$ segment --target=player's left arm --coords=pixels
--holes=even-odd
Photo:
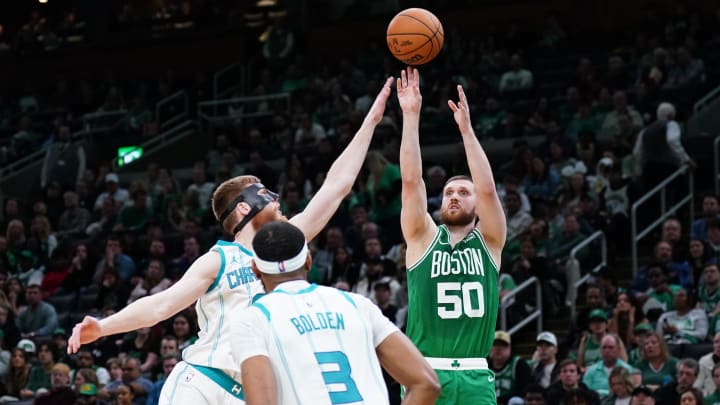
[[[246,405],[273,405],[277,404],[277,393],[275,377],[269,358],[261,355],[257,355],[249,358],[242,362],[242,378],[245,401]]]
[[[245,400],[248,405],[261,404],[277,404],[277,384],[268,353],[269,321],[266,317],[258,308],[252,306],[240,314],[236,320],[231,326],[231,336],[232,354],[236,364],[240,366]]]
[[[490,163],[472,128],[469,105],[462,86],[457,86],[459,99],[457,103],[448,99],[448,104],[454,115],[455,120],[461,133],[471,176],[477,197],[476,212],[479,219],[478,228],[487,244],[495,263],[500,264],[501,252],[505,243],[507,230],[505,214],[498,196]]]
[[[365,159],[374,131],[384,114],[386,102],[391,92],[392,76],[386,81],[366,116],[360,128],[351,141],[331,166],[322,185],[303,212],[293,217],[290,222],[302,230],[308,241],[314,239],[320,231],[324,228],[343,200],[350,192]]]

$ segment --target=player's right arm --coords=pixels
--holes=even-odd
[[[440,392],[440,386],[438,378],[435,372],[419,351],[407,337],[402,332],[398,331],[386,337],[376,349],[379,360],[383,368],[397,381],[406,388],[402,404],[434,404]]]
[[[240,365],[242,376],[244,396],[247,405],[256,405],[277,404],[278,384],[272,366],[268,349],[268,340],[272,333],[269,323],[269,317],[262,313],[257,306],[253,305],[245,311],[241,312],[231,325],[231,336],[232,354],[236,363]]]
[[[408,67],[397,81],[398,100],[403,113],[403,124],[400,151],[400,165],[402,184],[402,193],[401,226],[404,238],[408,245],[407,254],[407,262],[409,266],[415,263],[431,240],[437,228],[427,210],[427,198],[425,185],[422,176],[422,168],[421,151],[419,139],[419,123],[422,98],[419,87],[419,74],[417,69]]]
[[[249,358],[242,362],[242,378],[244,390],[245,402],[248,405],[273,405],[278,403],[277,398],[277,391],[275,377],[269,358],[265,356],[258,355]]]
[[[68,341],[67,353],[76,353],[82,344],[90,343],[102,337],[132,331],[144,327],[152,326],[168,318],[189,306],[204,294],[213,283],[221,266],[221,259],[218,252],[210,251],[198,258],[185,273],[182,278],[169,288],[156,294],[144,297],[135,301],[120,311],[108,317],[99,320],[93,317],[87,316],[73,328],[72,334]]]

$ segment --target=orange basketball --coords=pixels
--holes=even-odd
[[[388,26],[386,36],[388,47],[395,58],[408,65],[423,65],[436,57],[443,46],[444,36],[442,25],[436,16],[427,10],[420,8],[409,8],[398,13],[390,22]]]

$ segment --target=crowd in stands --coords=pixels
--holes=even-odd
[[[674,217],[665,221],[652,255],[633,278],[628,268],[602,268],[580,294],[572,286],[597,258],[594,244],[570,258],[571,249],[597,230],[605,232],[612,258],[628,254],[629,205],[654,183],[640,180],[644,171],[695,165],[680,146],[656,161],[653,146],[637,140],[659,133],[677,145],[681,134],[672,132],[697,94],[718,81],[702,60],[717,57],[720,36],[692,14],[678,8],[666,24],[640,27],[636,40],[574,58],[577,67],[541,66],[539,54],[548,53],[558,60],[572,36],[551,16],[533,42],[511,23],[507,32],[472,38],[449,28],[445,49],[434,66],[422,71],[424,103],[421,138],[453,144],[456,130],[446,104],[455,83],[463,83],[472,107],[475,130],[482,142],[513,137],[512,158],[494,166],[499,195],[507,212],[508,234],[501,270],[501,297],[533,275],[542,281],[543,303],[519,294],[511,310],[511,321],[519,319],[541,304],[551,314],[568,304],[583,304],[565,341],[548,331],[537,335],[537,350],[529,361],[512,355],[511,335],[499,330],[490,356],[500,403],[548,403],[627,404],[631,395],[673,404],[686,392],[717,400],[720,380],[720,275],[716,256],[720,251],[719,197],[709,194],[701,197],[702,213],[692,225]],[[238,174],[254,174],[279,195],[283,213],[289,217],[300,211],[324,179],[328,166],[352,137],[383,79],[400,71],[379,43],[373,43],[352,57],[339,58],[335,64],[313,62],[311,52],[298,47],[260,69],[249,95],[290,92],[294,101],[288,113],[269,101],[253,107],[268,114],[259,118],[238,117],[213,128],[213,147],[192,165],[190,179],[176,178],[174,168],[147,161],[144,174],[135,179],[113,172],[109,162],[86,166],[77,149],[67,155],[68,120],[62,119],[34,134],[28,108],[63,107],[75,115],[97,110],[97,100],[104,98],[103,112],[136,102],[141,106],[179,87],[208,88],[200,74],[192,85],[169,74],[159,81],[157,93],[135,83],[137,91],[125,92],[111,77],[99,84],[78,83],[75,90],[59,79],[56,90],[42,95],[29,92],[15,101],[5,100],[3,132],[14,155],[27,137],[48,147],[40,194],[3,196],[0,237],[0,396],[38,403],[82,403],[155,404],[166,375],[199,332],[194,306],[154,327],[105,338],[69,357],[65,352],[69,328],[86,314],[105,317],[140,297],[164,290],[185,273],[192,262],[222,236],[209,205],[215,185]],[[368,296],[397,326],[404,327],[407,304],[404,245],[400,235],[399,110],[392,97],[357,185],[319,239],[313,242],[311,281]],[[466,170],[461,158],[427,162],[426,179],[429,212],[438,220],[444,180]],[[286,165],[277,171],[268,160],[283,157]],[[525,140],[533,134],[543,138],[537,145]],[[391,393],[400,388],[388,381]]]

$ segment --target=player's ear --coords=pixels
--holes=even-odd
[[[262,279],[261,278],[261,273],[257,267],[255,262],[253,260],[252,263],[251,267],[253,272],[258,280]]]
[[[312,256],[310,252],[309,251],[306,258],[305,267],[305,268],[308,273],[311,271],[312,263]]]

